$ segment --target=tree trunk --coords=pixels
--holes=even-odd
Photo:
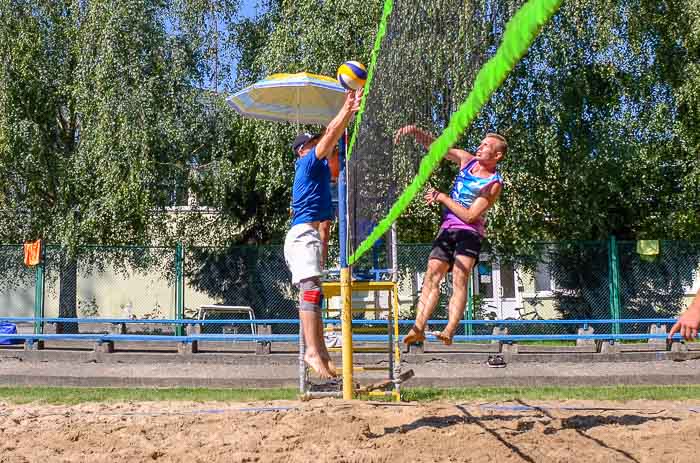
[[[77,260],[74,258],[63,257],[61,265],[60,275],[59,310],[59,318],[77,318]],[[58,323],[56,326],[56,333],[78,333],[78,323]]]

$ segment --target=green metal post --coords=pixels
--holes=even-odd
[[[467,285],[468,295],[467,303],[466,320],[470,321],[473,320],[473,288],[472,290],[473,283],[473,278],[469,278],[469,284]],[[466,334],[469,336],[473,335],[473,325],[469,324],[467,326]]]
[[[44,317],[45,286],[45,266],[44,261],[45,255],[44,250],[42,245],[39,265],[38,263],[35,268],[35,288],[34,311],[34,318],[36,319]],[[34,321],[34,334],[43,334],[43,322]]]
[[[175,317],[178,321],[184,319],[184,307],[185,303],[184,298],[184,247],[179,242],[176,246],[175,266],[176,282],[176,302],[175,300],[176,310]],[[175,331],[178,336],[184,335],[184,329],[182,325],[177,325]]]
[[[610,308],[611,318],[617,319],[621,319],[621,309],[619,275],[619,263],[618,250],[615,236],[610,236],[609,243],[609,280]],[[620,323],[615,323],[613,326],[613,334],[620,334]]]

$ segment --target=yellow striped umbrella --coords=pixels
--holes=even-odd
[[[338,112],[343,104],[345,96],[345,90],[334,78],[303,72],[295,74],[274,74],[246,88],[227,98],[227,103],[241,115],[257,119],[294,122],[298,124],[318,124],[327,125]]]

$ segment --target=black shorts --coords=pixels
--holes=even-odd
[[[456,256],[460,255],[472,257],[478,262],[481,245],[481,237],[477,234],[468,230],[458,229],[441,229],[434,241],[429,259],[437,259],[449,263],[451,270],[455,262]]]

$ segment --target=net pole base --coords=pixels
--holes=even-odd
[[[351,269],[348,267],[341,269],[341,288],[342,310],[342,323],[341,327],[342,333],[342,359],[343,381],[343,394],[342,396],[344,400],[351,400],[354,398],[353,377],[353,350],[352,327],[352,294]]]

